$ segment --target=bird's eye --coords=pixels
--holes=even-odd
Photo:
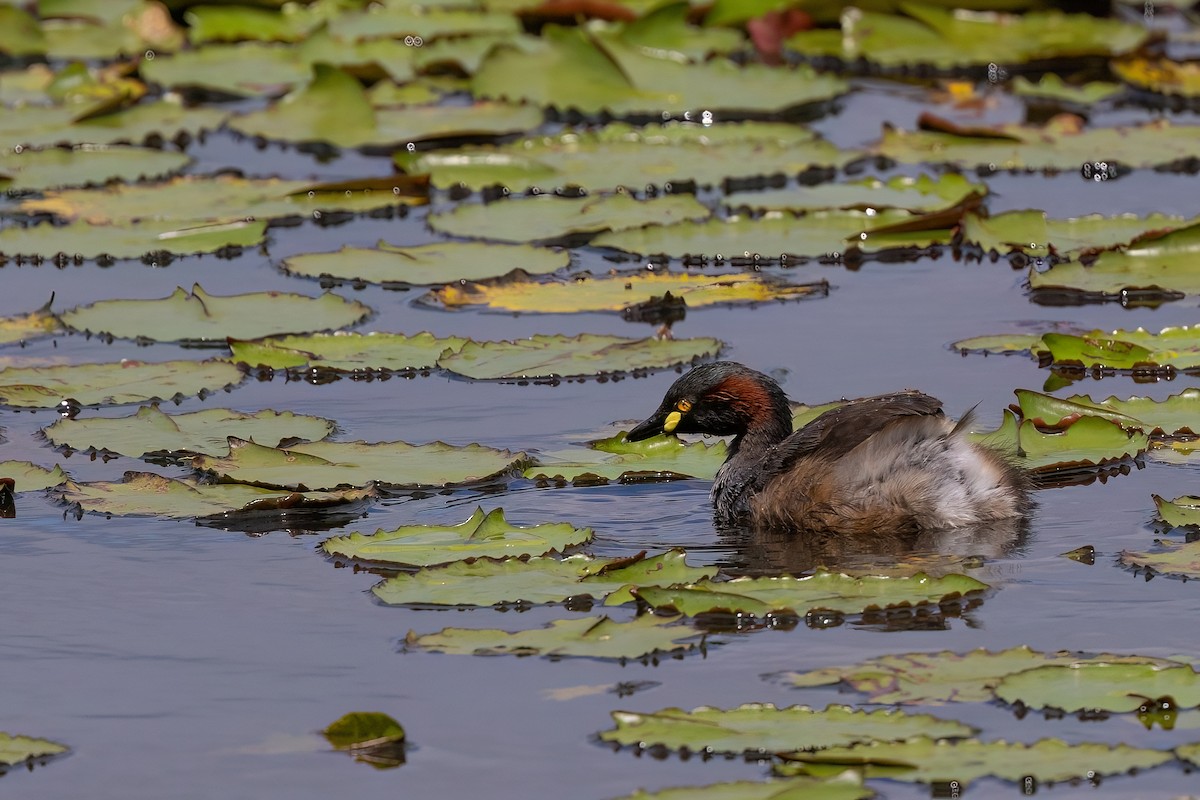
[[[676,405],[676,409],[682,413],[686,413],[691,410],[693,406],[692,402],[686,399],[684,399],[679,401]]]

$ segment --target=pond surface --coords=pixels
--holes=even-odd
[[[560,608],[433,610],[382,607],[368,593],[378,576],[336,566],[313,549],[326,534],[274,532],[259,538],[175,521],[69,515],[39,493],[19,494],[17,518],[0,521],[0,598],[5,611],[0,650],[6,695],[0,727],[69,743],[70,758],[2,780],[6,796],[39,800],[84,794],[93,800],[147,798],[489,797],[493,800],[616,797],[636,790],[765,777],[766,766],[746,759],[655,758],[597,744],[612,711],[758,702],[814,705],[862,700],[833,689],[790,689],[762,675],[851,663],[880,654],[1015,646],[1199,658],[1195,584],[1160,577],[1149,581],[1115,563],[1121,549],[1147,549],[1153,537],[1151,493],[1170,497],[1197,492],[1196,468],[1148,462],[1102,482],[1041,491],[1025,537],[971,573],[996,587],[975,607],[904,629],[868,624],[713,634],[704,653],[652,664],[400,652],[405,635],[456,627],[533,628],[573,614]],[[792,399],[813,403],[916,387],[941,398],[954,416],[977,404],[981,424],[993,428],[1016,388],[1040,389],[1048,374],[1026,357],[960,357],[949,342],[1038,322],[1064,322],[1087,328],[1159,328],[1200,322],[1194,297],[1153,309],[1100,305],[1057,308],[1034,305],[1008,262],[963,263],[949,254],[901,263],[871,262],[856,270],[811,264],[791,270],[796,280],[828,279],[834,288],[825,300],[690,310],[674,334],[714,336],[729,343],[724,355],[780,377]],[[230,393],[183,401],[179,408],[285,409],[336,418],[342,439],[467,442],[526,451],[551,451],[650,413],[677,374],[667,370],[642,379],[535,386],[467,382],[436,375],[363,382],[248,381]],[[787,570],[741,537],[713,532],[705,481],[545,490],[519,480],[499,495],[464,491],[381,501],[344,531],[463,520],[478,505],[501,506],[518,525],[565,519],[597,531],[590,552],[607,557],[684,546],[692,563]],[[270,289],[318,295],[318,283],[286,276],[274,266],[290,253],[433,240],[421,208],[402,218],[272,229],[267,246],[232,259],[185,257],[162,269],[122,261],[111,267],[6,266],[0,272],[0,316],[29,311],[54,293],[56,310],[106,298],[161,297],[199,281],[214,295]],[[1057,217],[1091,212],[1200,214],[1194,178],[1138,171],[1107,184],[1084,181],[1076,173],[990,177],[992,212],[1036,206]],[[376,314],[359,329],[509,339],[541,333],[645,335],[651,330],[606,314],[522,315],[441,312],[412,304],[418,292],[342,288],[336,293],[368,303]],[[939,712],[981,728],[983,739],[1097,741],[1163,749],[1200,739],[1195,718],[1184,714],[1176,731],[1145,730],[1131,714],[1100,721],[1016,715],[994,704],[968,704]],[[234,166],[254,175],[338,179],[389,174],[390,162],[352,154],[323,163],[276,146],[261,151],[225,132],[193,147],[193,173]],[[403,768],[379,771],[327,750],[315,732],[352,710],[385,711],[405,725],[412,746]],[[923,105],[867,81],[815,128],[843,147],[876,139],[883,120],[911,130]],[[76,479],[116,479],[142,462],[55,454],[36,434],[56,413],[0,411],[3,458],[62,464]],[[197,358],[196,350],[59,336],[2,355],[87,360]],[[1193,790],[1196,778],[1173,763],[1140,775],[1050,789],[1055,798],[1173,797]],[[1197,382],[1192,377],[1145,385],[1117,375],[1075,387],[1099,396],[1141,394],[1161,399]],[[1012,797],[1018,787],[986,778],[968,788],[970,797]],[[927,797],[930,787],[873,781],[888,798]],[[1091,121],[1094,126],[1146,119],[1148,112],[1125,109]],[[1086,544],[1097,549],[1092,567],[1059,556]],[[581,248],[575,266],[606,268],[600,253]],[[986,120],[1019,120],[1020,106],[1002,103]],[[637,685],[627,697],[613,691],[625,681]]]

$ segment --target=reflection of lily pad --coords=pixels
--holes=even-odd
[[[607,335],[581,334],[574,337],[538,334],[527,339],[495,342],[468,342],[459,349],[444,354],[436,361],[439,367],[472,379],[483,380],[510,380],[555,377],[593,376],[616,372],[639,372],[693,363],[715,356],[723,346],[719,340],[708,338],[682,339],[631,339]]]
[[[55,494],[65,503],[77,503],[86,511],[116,516],[153,516],[177,519],[218,517],[229,519],[248,514],[282,513],[331,508],[344,505],[360,503],[375,496],[370,489],[352,489],[327,492],[285,492],[238,484],[204,484],[189,480],[172,479],[153,473],[132,471],[126,473],[121,481],[76,483],[69,482]]]
[[[372,563],[426,566],[479,557],[502,558],[513,556],[541,556],[591,541],[592,529],[577,529],[568,523],[548,523],[527,527],[514,526],[507,521],[502,509],[496,509],[486,514],[478,507],[473,515],[465,521],[456,525],[409,525],[388,531],[380,530],[373,534],[353,533],[328,539],[320,545],[326,554]]]
[[[610,482],[627,483],[688,478],[712,479],[726,458],[727,446],[722,440],[711,444],[701,442],[685,443],[675,436],[661,435],[637,442],[626,442],[624,432],[609,438],[590,442],[587,449],[575,448],[542,456],[540,465],[526,469],[525,476],[539,480],[566,480],[585,485]]]
[[[640,746],[661,745],[671,749],[687,748],[694,752],[768,755],[798,750],[831,747],[875,740],[896,741],[923,734],[938,738],[959,738],[972,735],[975,731],[969,725],[924,714],[910,714],[897,710],[868,711],[833,705],[821,710],[800,706],[778,708],[770,704],[748,704],[727,710],[703,706],[690,712],[677,708],[668,708],[652,713],[617,711],[611,712],[617,728],[599,733],[601,741]]]
[[[227,437],[231,435],[275,445],[284,440],[320,440],[332,434],[336,426],[332,421],[316,417],[266,410],[251,414],[225,409],[212,409],[171,415],[163,412],[156,406],[144,406],[132,415],[118,418],[96,417],[62,419],[42,430],[47,439],[56,446],[66,446],[78,450],[105,450],[134,457],[150,454],[188,452],[221,455],[228,451]]]
[[[367,371],[401,371],[433,368],[442,353],[459,350],[468,340],[456,337],[440,338],[426,332],[410,335],[374,332],[365,334],[340,331],[335,333],[274,337],[252,340],[229,340],[233,361],[255,367],[267,367],[275,369],[297,369],[304,368],[342,372]]]
[[[55,333],[61,330],[61,326],[56,316],[51,311],[48,305],[36,311],[29,313],[0,318],[0,346],[9,344],[25,342]]]
[[[569,265],[570,257],[566,251],[535,247],[524,244],[513,245],[487,244],[476,242],[443,242],[413,246],[396,246],[381,242],[374,248],[344,247],[337,252],[300,254],[284,259],[280,266],[290,274],[350,281],[363,281],[382,284],[423,285],[445,284],[461,280],[478,280],[504,275],[518,268],[530,274],[542,274],[554,272]]]
[[[1065,418],[1082,415],[1091,415],[1108,419],[1128,430],[1140,430],[1153,435],[1166,436],[1200,434],[1200,389],[1191,388],[1159,401],[1148,397],[1131,397],[1123,400],[1114,396],[1103,400],[1093,400],[1087,395],[1077,395],[1062,399],[1027,390],[1015,390],[1023,417],[1032,420],[1040,420],[1047,425],[1055,425]]]
[[[587,617],[557,620],[542,629],[508,632],[502,630],[447,628],[435,634],[420,635],[410,632],[405,643],[407,648],[454,654],[540,656],[556,659],[566,657],[580,657],[621,660],[680,655],[700,647],[705,639],[690,627],[672,624],[676,618],[647,615],[625,622],[617,622],[605,617]]]
[[[628,585],[666,585],[689,582],[716,575],[716,568],[687,567],[684,551],[676,549],[649,558],[642,553],[630,558],[598,559],[582,555],[571,556],[562,560],[546,557],[510,558],[500,561],[481,559],[454,562],[445,566],[398,574],[374,587],[373,592],[384,604],[467,605],[482,606],[518,603],[556,603],[571,598],[591,598],[611,606],[631,601]]]
[[[675,297],[681,297],[689,307],[719,304],[752,303],[827,295],[828,283],[791,284],[775,277],[754,273],[712,275],[660,273],[640,273],[635,275],[593,277],[582,274],[567,282],[537,283],[518,275],[495,281],[447,285],[429,294],[447,308],[481,305],[493,310],[522,312],[567,313],[586,311],[618,311],[668,292]]]
[[[168,341],[224,341],[226,337],[249,339],[267,335],[339,328],[354,324],[370,314],[370,309],[356,301],[349,301],[328,292],[315,299],[304,295],[264,292],[225,296],[208,295],[197,283],[190,293],[179,287],[169,298],[153,300],[104,300],[64,312],[59,316],[65,325],[76,330],[107,334],[115,337]]]
[[[1182,542],[1160,539],[1155,542],[1160,548],[1153,552],[1121,551],[1120,562],[1126,566],[1143,569],[1149,569],[1155,572],[1192,578],[1200,577],[1200,541]]]
[[[639,201],[625,193],[608,196],[575,198],[544,196],[519,200],[513,199],[487,204],[460,205],[449,211],[430,215],[428,224],[435,229],[450,235],[510,242],[529,242],[550,241],[564,237],[655,225],[665,225],[683,220],[699,220],[709,216],[709,210],[692,195],[669,195]]]
[[[415,446],[404,442],[311,442],[283,448],[272,448],[231,437],[229,455],[222,457],[196,456],[190,462],[195,469],[216,474],[223,480],[263,486],[299,489],[327,489],[340,486],[364,486],[373,483],[397,487],[436,487],[469,484],[497,478],[513,469],[524,460],[524,454],[495,449],[476,444],[458,447],[438,442]]]
[[[1017,742],[943,741],[925,735],[903,742],[874,742],[807,753],[788,754],[787,759],[793,763],[776,766],[777,774],[802,774],[823,769],[844,769],[849,765],[864,765],[866,779],[878,778],[926,783],[959,782],[960,786],[982,777],[991,776],[1016,783],[1030,776],[1036,781],[1049,783],[1090,776],[1113,775],[1157,766],[1173,759],[1171,751],[1133,748],[1126,745],[1113,746],[1097,743],[1069,744],[1057,739],[1043,739],[1031,745]]]
[[[1121,299],[1125,292],[1136,290],[1157,290],[1158,295],[1179,292],[1187,294],[1200,294],[1200,271],[1197,267],[1197,256],[1200,252],[1200,223],[1192,223],[1163,234],[1150,234],[1135,241],[1123,250],[1105,250],[1085,265],[1083,261],[1059,262],[1043,272],[1031,271],[1028,282],[1032,290],[1046,292],[1070,292],[1106,299]]]
[[[57,463],[53,468],[46,468],[27,461],[0,461],[0,478],[7,478],[15,481],[15,491],[19,492],[39,490],[56,486],[67,480],[67,475]]]
[[[691,585],[666,588],[643,587],[635,591],[636,597],[658,610],[675,610],[689,616],[718,613],[735,613],[764,618],[771,614],[788,613],[800,616],[817,609],[857,614],[871,607],[885,607],[903,604],[934,603],[971,592],[979,592],[988,589],[988,585],[968,576],[955,574],[934,578],[921,574],[911,577],[855,577],[819,569],[812,575],[800,578],[790,576],[742,578],[722,582],[704,581]]]
[[[223,361],[199,361],[182,360],[156,363],[129,361],[116,363],[65,365],[0,369],[0,404],[19,407],[52,408],[65,398],[73,398],[83,405],[117,405],[190,396],[206,391],[213,391],[241,382],[243,375],[234,365]]]
[[[15,766],[27,763],[31,765],[51,757],[61,755],[68,752],[69,748],[64,745],[48,740],[0,732],[0,765],[6,766]],[[0,21],[4,15],[0,13]]]
[[[162,178],[182,170],[189,162],[188,156],[178,153],[142,148],[117,146],[107,147],[96,146],[78,149],[27,150],[20,152],[0,152],[0,189],[15,191],[42,191],[58,187],[100,184],[113,180],[132,180]]]
[[[1020,702],[1031,708],[1056,708],[1071,713],[1083,710],[1102,710],[1119,713],[1135,711],[1149,698],[1170,696],[1178,708],[1200,707],[1200,676],[1188,665],[1084,663],[1068,665],[1047,665],[1007,676],[998,683],[994,690],[996,697],[1007,703]]]

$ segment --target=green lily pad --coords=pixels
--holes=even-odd
[[[520,603],[558,603],[570,599],[589,597],[610,606],[633,601],[628,586],[663,585],[689,582],[716,575],[716,567],[691,567],[686,564],[684,551],[676,549],[648,558],[643,552],[631,558],[596,559],[585,554],[560,559],[546,557],[506,558],[502,561],[479,558],[469,561],[457,561],[440,567],[424,568],[414,573],[402,573],[375,586],[372,591],[380,601],[393,605],[413,604],[426,605],[490,606]]]
[[[77,106],[55,106],[27,105],[5,110],[0,125],[3,142],[0,146],[0,159],[8,166],[15,148],[45,148],[60,145],[89,145],[88,149],[76,152],[92,154],[98,151],[97,146],[127,142],[138,144],[154,137],[172,141],[183,135],[194,137],[205,131],[218,129],[228,116],[228,112],[213,108],[185,108],[177,99],[165,98],[158,100],[141,102],[134,106],[95,116],[84,116]],[[142,169],[147,169],[155,158],[162,162],[168,154],[187,163],[181,154],[148,149],[137,151],[150,162]],[[96,161],[94,157],[88,159],[80,158],[75,159],[81,166]],[[77,179],[74,184],[87,182]]]
[[[490,52],[497,47],[508,46],[523,50],[535,49],[538,45],[538,37],[511,32],[480,33],[462,37],[442,38],[423,44],[412,53],[413,69],[423,76],[440,76],[444,73],[467,76],[473,75]],[[461,91],[469,93],[469,80],[463,77]]]
[[[138,68],[145,79],[168,88],[200,88],[237,96],[265,96],[278,94],[307,80],[311,74],[310,64],[303,59],[300,51],[285,44],[269,44],[255,41],[229,45],[213,44],[142,62]]]
[[[1008,704],[1019,702],[1030,708],[1055,708],[1070,713],[1085,710],[1102,710],[1116,713],[1136,711],[1148,698],[1171,696],[1177,708],[1192,708],[1200,706],[1200,676],[1188,665],[1167,666],[1158,664],[1099,663],[1093,662],[1038,667],[1005,677],[994,688],[995,696]]]
[[[870,211],[884,209],[898,209],[916,212],[933,211],[960,203],[974,192],[983,197],[988,191],[986,184],[972,182],[960,174],[946,173],[934,179],[923,173],[917,177],[896,176],[886,181],[874,178],[841,183],[747,192],[737,192],[726,195],[723,202],[730,209],[750,208],[756,210],[797,211],[813,211],[827,209]],[[860,230],[868,228],[860,223]]]
[[[1148,569],[1158,573],[1180,576],[1187,578],[1200,577],[1200,542],[1179,542],[1171,540],[1158,539],[1155,543],[1159,546],[1159,550],[1152,552],[1122,551],[1120,555],[1120,561],[1123,565],[1140,569]]]
[[[163,412],[156,406],[144,406],[132,415],[117,418],[93,417],[62,419],[43,429],[43,434],[55,446],[65,446],[77,450],[104,450],[133,457],[168,454],[173,457],[183,453],[222,455],[228,452],[227,437],[232,435],[269,444],[292,440],[321,440],[332,434],[337,427],[333,421],[318,417],[266,410],[252,414],[226,409],[211,409],[174,415]]]
[[[888,67],[927,63],[943,69],[997,63],[1010,65],[1050,59],[1117,55],[1137,49],[1149,35],[1143,27],[1111,19],[1052,11],[1030,11],[1018,16],[993,12],[961,13],[924,3],[904,2],[897,4],[906,16],[875,13],[850,7],[841,14],[841,34],[824,30],[804,31],[789,38],[785,44],[805,56],[834,55],[848,62],[863,59]]]
[[[788,212],[771,212],[759,218],[735,215],[720,219],[690,220],[673,224],[604,233],[592,240],[591,244],[598,247],[610,247],[638,254],[665,254],[674,258],[696,255],[729,257],[759,255],[772,259],[779,258],[781,254],[805,256],[841,255],[851,248],[871,252],[900,248],[921,248],[950,242],[953,234],[945,222],[938,228],[912,230],[921,217],[905,211],[889,209],[876,213],[854,210],[819,211],[798,216]]]
[[[974,337],[954,342],[951,346],[961,353],[980,353],[1006,355],[1022,353],[1026,355],[1044,350],[1041,346],[1042,334],[1027,334],[1011,333]]]
[[[962,232],[963,240],[976,243],[984,250],[1004,253],[1019,250],[1031,255],[1046,256],[1052,250],[1060,256],[1077,256],[1081,251],[1106,249],[1128,244],[1151,232],[1175,229],[1188,222],[1184,218],[1154,213],[1145,217],[1129,214],[1106,216],[1097,214],[1067,219],[1050,219],[1043,210],[1017,210],[986,217],[971,212],[964,217]]]
[[[1043,101],[1052,101],[1089,107],[1120,94],[1124,90],[1120,84],[1100,81],[1093,81],[1080,85],[1068,84],[1056,73],[1046,73],[1035,82],[1021,75],[1014,76],[1011,87],[1016,96]]]
[[[62,328],[57,316],[50,309],[50,302],[47,305],[33,312],[6,317],[0,317],[0,346],[29,341],[60,332]]]
[[[661,656],[679,656],[703,647],[705,638],[689,627],[673,624],[677,618],[646,615],[627,622],[616,622],[605,616],[558,620],[541,629],[510,632],[504,630],[447,628],[436,634],[418,635],[411,631],[406,639],[406,648],[453,654],[542,656],[557,660],[566,657],[581,657],[612,660],[649,659]]]
[[[18,57],[42,54],[45,52],[45,36],[36,18],[26,11],[13,5],[0,3],[0,53]]]
[[[15,481],[15,491],[19,492],[46,489],[60,484],[67,480],[67,475],[57,463],[53,468],[43,467],[28,461],[0,461],[0,478],[8,478]]]
[[[539,464],[525,470],[525,477],[541,481],[570,481],[577,485],[592,485],[600,483],[637,483],[655,480],[674,480],[686,478],[713,479],[727,455],[727,445],[722,440],[711,444],[701,442],[685,443],[675,436],[661,435],[638,442],[627,442],[624,431],[612,437],[590,442],[587,449],[575,448],[541,456]]]
[[[280,265],[286,272],[295,275],[391,285],[439,285],[464,280],[478,280],[505,275],[516,268],[531,274],[548,274],[569,266],[570,258],[568,251],[534,247],[526,244],[510,245],[473,242],[442,242],[412,246],[397,246],[381,242],[374,248],[344,247],[337,252],[300,254],[284,259]]]
[[[578,186],[590,191],[611,190],[623,185],[635,187],[693,181],[703,185],[717,184],[731,177],[766,174],[794,174],[815,166],[840,167],[857,154],[841,150],[801,126],[761,122],[729,122],[707,127],[697,122],[637,127],[617,122],[595,130],[571,130],[558,135],[527,138],[503,145],[467,147],[447,151],[397,152],[396,161],[409,173],[428,173],[434,185],[444,189],[461,183],[475,190],[500,183],[512,188]]]
[[[827,296],[828,283],[791,284],[777,277],[754,273],[707,275],[695,273],[645,273],[596,277],[585,274],[575,274],[570,282],[537,283],[515,273],[499,280],[448,285],[433,291],[422,300],[436,302],[448,310],[468,306],[484,306],[491,310],[544,313],[572,313],[586,311],[621,311],[637,304],[670,293],[671,297],[682,298],[688,307],[722,304],[753,303]]]
[[[350,712],[332,723],[321,732],[336,750],[356,750],[403,742],[406,735],[403,727],[389,715],[379,712]]]
[[[768,755],[806,749],[826,748],[874,740],[895,741],[922,734],[938,738],[960,738],[972,735],[976,730],[962,723],[925,714],[910,714],[897,710],[867,711],[833,704],[822,710],[801,706],[778,708],[770,704],[746,704],[729,710],[704,706],[689,712],[679,708],[668,708],[652,713],[617,711],[611,712],[616,728],[600,732],[599,740],[629,746],[661,745],[674,750],[685,747],[694,752]]]
[[[589,542],[594,535],[590,528],[577,529],[568,523],[548,523],[527,527],[514,526],[506,520],[503,510],[498,508],[486,514],[478,507],[474,514],[464,522],[456,525],[410,525],[388,531],[380,530],[373,534],[353,533],[328,539],[320,545],[327,555],[378,564],[424,566],[442,564],[467,558],[503,558],[513,556],[540,556]]]
[[[875,796],[875,791],[862,786],[861,778],[848,773],[824,779],[809,777],[792,778],[786,780],[726,782],[701,786],[675,787],[652,792],[639,790],[618,800],[727,800],[865,800]]]
[[[111,59],[142,54],[146,52],[167,53],[180,48],[184,42],[182,30],[172,21],[165,6],[152,0],[115,0],[111,2],[60,7],[58,18],[48,18],[51,10],[44,5],[40,7],[47,56],[54,58]]]
[[[450,235],[507,242],[544,242],[571,236],[655,225],[666,225],[683,220],[697,220],[709,217],[709,210],[692,195],[667,195],[640,201],[627,194],[617,194],[612,196],[568,198],[547,195],[519,200],[512,199],[488,204],[457,205],[452,211],[430,214],[429,223],[433,229]]]
[[[516,33],[519,29],[518,21],[511,14],[482,12],[473,8],[441,7],[437,4],[417,5],[405,2],[375,5],[365,9],[339,15],[330,22],[330,33],[340,39],[357,40],[380,38],[403,38],[407,36],[421,37],[423,41],[444,37],[453,37],[494,33]],[[454,3],[445,5],[468,5]]]
[[[365,334],[341,331],[335,333],[274,337],[252,340],[229,340],[233,361],[251,366],[293,370],[304,369],[338,372],[372,371],[399,372],[434,368],[440,355],[460,349],[469,340],[457,337],[440,338],[426,332],[410,335],[372,332]]]
[[[956,781],[962,786],[983,777],[991,776],[1018,783],[1028,777],[1046,783],[1104,775],[1117,775],[1134,770],[1148,769],[1173,759],[1172,751],[1134,748],[1124,745],[1113,746],[1097,743],[1069,744],[1057,739],[1043,739],[1031,744],[976,740],[942,741],[924,735],[902,742],[874,742],[786,756],[792,763],[775,766],[778,774],[805,774],[822,768],[843,769],[850,765],[864,765],[866,779],[883,778],[892,780],[929,783]]]
[[[778,675],[786,684],[799,688],[843,684],[853,690],[867,695],[867,702],[892,705],[915,704],[939,704],[951,702],[985,702],[992,699],[994,686],[1006,676],[1044,665],[1100,662],[1109,663],[1149,663],[1165,665],[1171,663],[1161,659],[1106,655],[1090,656],[1064,651],[1046,654],[1022,645],[995,653],[981,648],[963,654],[951,652],[891,654],[869,659],[850,667],[829,667],[802,673],[786,672]]]
[[[1080,293],[1089,298],[1102,299],[1120,299],[1127,293],[1133,291],[1168,295],[1173,292],[1200,294],[1200,270],[1196,266],[1200,245],[1200,223],[1193,223],[1162,234],[1151,233],[1136,240],[1123,250],[1103,251],[1085,265],[1082,261],[1059,262],[1043,272],[1030,271],[1029,286],[1035,291]]]
[[[1156,506],[1159,518],[1168,525],[1175,527],[1185,527],[1200,526],[1200,497],[1192,496],[1185,496],[1177,497],[1169,501],[1158,495],[1152,495],[1153,500]]]
[[[1041,429],[1030,418],[1018,422],[1012,412],[1005,412],[1004,420],[997,431],[975,436],[978,441],[1017,458],[1017,465],[1033,474],[1045,477],[1060,473],[1095,469],[1136,456],[1149,448],[1149,437],[1139,430],[1125,430],[1119,424],[1099,416],[1086,416],[1064,422],[1055,428]]]
[[[1077,395],[1062,399],[1027,390],[1015,390],[1023,417],[1033,420],[1041,420],[1048,425],[1056,425],[1065,418],[1086,415],[1099,416],[1116,423],[1127,430],[1140,430],[1159,437],[1200,434],[1200,423],[1200,389],[1191,388],[1160,401],[1145,397],[1118,398],[1114,396],[1103,400],[1093,400],[1087,395]]]
[[[797,578],[791,576],[742,578],[722,582],[704,581],[690,585],[666,588],[640,587],[633,594],[657,610],[674,610],[689,616],[716,614],[750,615],[761,618],[782,613],[803,617],[810,610],[827,610],[848,613],[859,613],[870,608],[882,608],[904,604],[936,603],[971,592],[981,592],[991,587],[969,576],[954,574],[935,579],[922,573],[911,577],[855,577],[819,569],[813,575]]]
[[[334,329],[351,325],[367,317],[372,312],[366,305],[327,293],[315,299],[304,295],[263,292],[226,296],[208,295],[197,283],[190,293],[180,287],[168,298],[153,300],[105,300],[63,312],[60,317],[64,325],[74,330],[105,334],[119,338],[131,338],[161,341],[224,341],[226,337],[247,338],[295,332],[299,329]]]
[[[200,361],[182,360],[154,363],[127,360],[117,363],[96,363],[0,369],[0,405],[30,408],[52,408],[65,398],[73,398],[82,405],[118,405],[184,397],[218,390],[241,382],[244,376],[234,365],[224,361]]]
[[[669,368],[683,364],[693,364],[716,355],[724,344],[718,340],[710,338],[683,339],[629,338],[603,335],[581,334],[573,337],[539,334],[527,339],[495,342],[467,342],[459,349],[444,354],[436,361],[439,367],[475,380],[519,380],[536,378],[593,376],[616,372],[637,372]]]
[[[322,22],[321,9],[287,4],[277,10],[244,6],[229,6],[213,5],[192,7],[184,14],[188,25],[188,38],[192,44],[245,41],[296,42],[302,40]]]
[[[1077,334],[1057,332],[1038,335],[1005,335],[978,337],[954,343],[953,347],[963,352],[1014,353],[1024,352],[1047,358],[1054,364],[1087,368],[1132,369],[1171,367],[1186,370],[1200,367],[1200,326],[1167,327],[1156,333],[1142,329],[1105,331],[1097,330]]]
[[[186,226],[182,227],[172,221],[158,221],[116,226],[95,226],[81,222],[64,225],[39,224],[33,226],[0,228],[0,253],[51,258],[59,254],[69,257],[88,259],[107,257],[119,259],[140,258],[155,266],[164,266],[177,254],[209,253],[258,245],[264,241],[267,221],[260,220]]]
[[[58,187],[105,183],[114,180],[139,180],[166,177],[183,169],[190,160],[184,154],[141,148],[114,146],[98,146],[80,149],[25,150],[21,152],[0,152],[0,188],[15,192],[43,191]]]
[[[495,449],[476,444],[458,447],[438,442],[415,446],[404,442],[315,442],[275,449],[230,436],[230,453],[224,457],[196,456],[190,462],[195,469],[216,474],[222,480],[262,486],[305,490],[377,484],[393,487],[434,487],[455,486],[493,480],[512,471],[525,460],[524,454]]]
[[[62,755],[70,751],[67,746],[48,740],[0,732],[0,765],[7,766],[13,766],[37,763],[54,756]],[[0,22],[4,19],[4,6],[0,6]]]
[[[1200,96],[1200,64],[1193,62],[1180,62],[1167,59],[1155,59],[1140,57],[1113,60],[1111,65],[1115,74],[1124,81],[1140,89],[1165,95],[1191,98]]]

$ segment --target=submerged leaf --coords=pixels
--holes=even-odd
[[[529,527],[514,526],[506,520],[503,510],[498,508],[486,514],[478,507],[474,514],[465,521],[456,525],[410,525],[387,531],[381,529],[373,534],[353,533],[328,539],[320,545],[326,554],[372,563],[426,566],[479,557],[502,558],[513,556],[541,556],[591,541],[593,534],[590,528],[577,529],[568,523],[547,523]]]
[[[1055,708],[1070,713],[1086,710],[1101,710],[1118,713],[1136,711],[1148,698],[1171,697],[1178,708],[1200,707],[1200,676],[1188,665],[1139,664],[1090,662],[1038,667],[1005,677],[995,686],[994,693],[1000,700],[1011,704],[1019,701],[1029,708]]]
[[[207,391],[214,391],[241,382],[244,376],[233,364],[218,360],[200,361],[182,360],[154,363],[127,360],[117,363],[65,365],[0,369],[0,404],[28,408],[52,408],[64,399],[71,398],[83,405],[118,405],[191,396]]]
[[[372,371],[394,372],[434,368],[441,354],[458,351],[469,340],[457,337],[440,338],[426,332],[410,335],[374,332],[365,334],[339,331],[301,336],[270,337],[254,340],[229,340],[233,361],[255,367],[266,367],[274,369],[309,369],[339,372]]]
[[[289,274],[323,278],[330,277],[347,281],[408,285],[439,285],[464,280],[478,280],[501,276],[518,269],[530,274],[547,274],[566,267],[571,263],[568,251],[534,247],[526,244],[510,245],[473,242],[441,242],[407,247],[380,243],[374,248],[356,248],[347,246],[336,252],[300,254],[283,259],[280,266]]]
[[[628,483],[688,478],[713,479],[727,455],[727,445],[722,440],[711,444],[701,442],[686,443],[674,436],[661,435],[637,442],[627,442],[624,431],[612,437],[587,443],[588,449],[575,448],[541,456],[539,465],[528,468],[524,476],[541,481],[570,481],[578,486],[609,482]]]

